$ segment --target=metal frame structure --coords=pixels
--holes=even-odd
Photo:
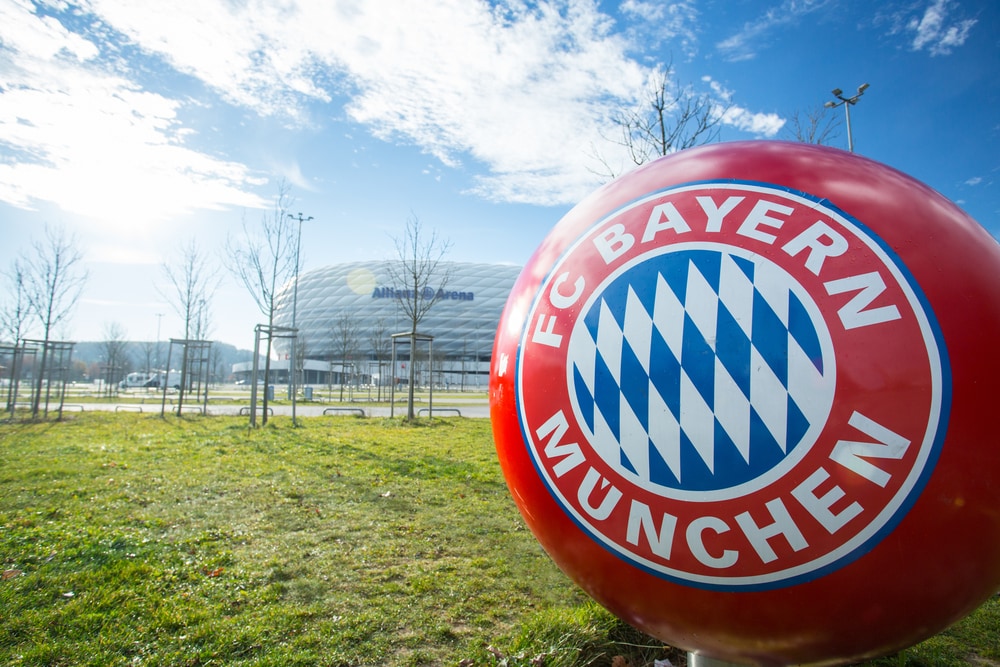
[[[117,395],[117,387],[116,378],[118,378],[123,368],[120,364],[118,365],[103,364],[99,366],[101,372],[101,376],[103,380],[103,389],[102,393],[108,398]]]
[[[11,355],[11,365],[9,371],[6,404],[6,408],[13,418],[16,407],[17,396],[19,389],[21,372],[23,368],[23,357],[27,354],[35,355],[37,350],[33,347],[28,349],[23,340],[18,343],[12,344],[0,344],[0,355]]]
[[[256,427],[259,364],[260,354],[260,342],[265,335],[272,343],[275,338],[291,338],[293,350],[297,342],[298,329],[291,327],[282,327],[263,324],[259,324],[254,327],[255,336],[252,373],[251,374],[251,390],[250,423],[252,429]],[[296,390],[295,383],[296,369],[289,367],[289,386],[292,404],[292,418],[293,426],[297,426],[296,409]],[[264,410],[264,420],[266,423],[266,397],[265,395]],[[264,378],[266,384],[270,378]]]
[[[416,332],[403,332],[389,335],[392,341],[391,360],[390,413],[390,418],[394,417],[395,392],[396,380],[395,376],[397,356],[397,346],[403,341],[411,346],[409,353],[409,363],[414,364],[416,343],[428,342],[428,363],[431,371],[429,387],[428,410],[429,419],[433,417],[433,336]]]
[[[40,408],[43,418],[47,418],[52,397],[52,389],[56,386],[58,394],[58,419],[62,418],[63,409],[65,401],[65,390],[72,361],[72,353],[76,342],[33,339],[22,339],[21,344],[22,369],[24,355],[31,353],[36,360],[40,351],[45,362],[43,372],[39,375],[37,363],[33,369],[32,388],[32,418],[37,418]],[[44,408],[42,408],[42,386],[45,385]],[[13,416],[13,405],[16,401],[16,388],[15,395],[11,403]]]
[[[172,354],[175,346],[181,346],[181,374],[179,383],[178,398],[176,413],[180,415],[183,409],[185,392],[193,393],[196,402],[201,401],[201,412],[206,415],[208,401],[210,366],[211,341],[196,339],[180,339],[170,338],[169,342],[167,360],[163,384],[161,388],[162,393],[161,406],[161,417],[165,415],[166,396],[169,383]]]

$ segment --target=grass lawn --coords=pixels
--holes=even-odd
[[[245,418],[167,417],[93,412],[73,415],[58,423],[0,423],[0,665],[460,665],[608,665],[619,654],[634,667],[665,659],[681,666],[684,655],[634,631],[591,602],[553,565],[527,530],[510,499],[495,457],[488,420],[440,419],[411,426],[395,421],[345,417],[306,419],[294,430],[289,418],[275,417],[264,430],[248,431]],[[1000,603],[995,598],[955,628],[877,665],[991,665],[1000,659]]]

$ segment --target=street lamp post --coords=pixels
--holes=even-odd
[[[853,142],[851,126],[850,107],[856,104],[858,100],[869,86],[869,83],[863,83],[858,88],[856,94],[848,98],[843,96],[843,91],[837,87],[831,92],[840,102],[827,101],[824,106],[828,108],[834,108],[843,105],[845,109],[848,139],[849,152],[853,152]]]
[[[299,277],[301,233],[303,222],[313,220],[312,216],[305,217],[300,211],[297,216],[289,213],[287,217],[298,221],[298,225],[295,258],[293,292],[293,307],[291,328],[296,330],[292,339],[293,343],[291,348],[289,372],[289,381],[292,406],[292,416],[293,426],[297,425],[296,418],[296,350],[298,341],[297,322],[297,290]]]

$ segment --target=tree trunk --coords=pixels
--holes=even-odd
[[[47,334],[43,343],[43,348],[40,363],[36,370],[35,379],[36,385],[34,398],[32,406],[32,418],[36,420],[40,408],[42,385],[45,375],[47,358],[48,340]],[[47,413],[47,404],[46,406],[46,415]]]
[[[262,426],[266,426],[268,417],[268,394],[271,357],[272,333],[269,328],[268,339],[266,350],[264,376],[264,390],[262,415]]]
[[[415,419],[414,402],[415,367],[416,349],[416,341],[415,322],[410,335],[410,344],[408,376],[408,399],[407,418],[410,422]]]

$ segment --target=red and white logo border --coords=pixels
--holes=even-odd
[[[950,401],[950,376],[943,339],[932,313],[916,282],[896,255],[868,227],[832,207],[829,202],[770,184],[726,181],[694,183],[653,192],[615,211],[587,228],[553,265],[534,297],[518,347],[515,385],[521,430],[535,466],[544,483],[563,510],[592,538],[627,561],[658,576],[699,587],[729,590],[752,590],[782,587],[813,578],[841,567],[874,547],[902,518],[915,500],[930,474],[944,438]],[[926,351],[930,406],[926,426],[919,442],[914,441],[917,451],[909,470],[891,498],[866,525],[837,547],[828,550],[815,558],[791,567],[744,575],[700,573],[672,567],[659,560],[650,559],[610,537],[595,525],[595,521],[578,510],[577,505],[563,490],[544,453],[553,431],[541,433],[548,425],[530,407],[537,398],[525,381],[533,361],[530,352],[533,334],[554,332],[545,328],[546,297],[563,274],[562,269],[581,248],[629,213],[669,197],[690,196],[699,191],[718,193],[749,194],[779,200],[791,206],[811,210],[831,221],[856,241],[883,267],[903,295]],[[581,449],[589,452],[588,463],[595,456],[585,441]],[[574,415],[574,411],[567,402],[564,415]],[[595,282],[594,290],[605,281],[605,277]]]

